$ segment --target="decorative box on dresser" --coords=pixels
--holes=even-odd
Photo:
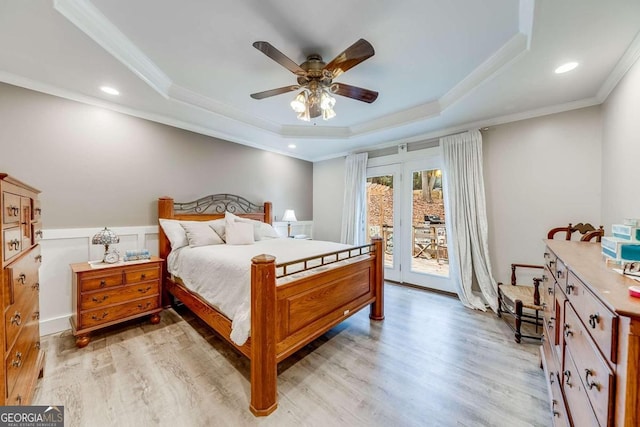
[[[544,307],[544,336],[541,348],[542,361],[550,394],[554,425],[591,426],[640,426],[640,299],[629,296],[628,287],[639,283],[614,271],[602,260],[600,243],[592,243],[552,240],[546,240],[545,272],[541,296]]]
[[[90,332],[150,314],[150,323],[157,324],[160,320],[159,314],[162,310],[160,286],[163,260],[157,257],[153,257],[149,260],[109,265],[92,265],[86,262],[71,265],[72,275],[72,305],[75,311],[70,319],[73,334],[76,338],[76,344],[80,349],[90,343]]]
[[[39,317],[39,269],[42,259],[38,242],[42,237],[40,204],[38,200],[38,190],[5,174],[0,174],[0,189],[2,200],[1,222],[2,226],[0,257],[2,261],[2,287],[1,296],[3,307],[4,321],[1,330],[4,361],[0,385],[2,405],[28,405],[31,401],[37,380],[43,374],[44,360],[44,353],[40,348]]]

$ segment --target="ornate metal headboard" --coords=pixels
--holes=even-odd
[[[264,213],[265,209],[264,205],[257,205],[240,196],[229,194],[216,194],[204,197],[192,202],[182,203],[174,202],[174,214],[223,214],[227,211],[236,214],[241,214]]]

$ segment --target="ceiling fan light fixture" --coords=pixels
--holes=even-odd
[[[322,116],[323,120],[328,120],[336,116],[336,115],[335,111],[332,108],[322,109]]]
[[[298,113],[297,118],[303,121],[309,122],[310,120],[310,112],[308,106],[307,106],[303,112]]]
[[[320,100],[320,107],[323,111],[326,110],[331,110],[334,106],[336,102],[335,98],[330,95],[327,89],[323,89]],[[335,113],[332,115],[335,116]]]
[[[306,108],[308,113],[308,109],[306,105],[307,104],[307,100],[306,91],[303,90],[298,94],[290,104],[292,109],[297,113],[303,113]]]

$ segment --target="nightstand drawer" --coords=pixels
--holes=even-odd
[[[112,322],[116,322],[125,318],[149,311],[159,307],[159,299],[157,295],[155,296],[126,303],[107,307],[85,312],[80,314],[80,328],[87,328]]]
[[[137,269],[128,268],[125,272],[125,283],[128,284],[141,282],[146,281],[159,279],[160,275],[160,269],[158,265],[154,265],[153,267],[149,267]]]
[[[123,276],[121,271],[107,273],[101,272],[83,274],[80,278],[80,282],[79,286],[81,292],[91,291],[123,285]]]
[[[93,293],[83,293],[81,296],[81,310],[89,310],[99,307],[103,307],[128,301],[146,296],[158,295],[159,291],[159,280],[131,285],[116,289],[92,292]]]

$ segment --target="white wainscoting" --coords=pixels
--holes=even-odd
[[[71,291],[72,277],[69,264],[103,259],[104,245],[91,245],[91,238],[102,228],[75,228],[73,229],[43,229],[43,237],[40,242],[43,260],[40,269],[40,329],[41,335],[48,335],[70,329],[69,319],[73,312]],[[149,249],[152,255],[158,255],[158,226],[109,227],[120,237],[120,242],[115,246],[122,255],[126,250]],[[292,224],[292,235],[303,234],[313,238],[313,221],[299,221]],[[273,226],[281,236],[287,236],[287,222],[274,222]]]
[[[41,241],[42,263],[40,269],[40,335],[46,335],[70,329],[69,319],[73,311],[71,291],[72,277],[69,264],[102,259],[104,252],[104,245],[91,245],[91,238],[102,228],[77,228],[73,229],[43,229],[43,237]],[[108,227],[120,237],[120,242],[115,246],[122,255],[126,250],[149,249],[152,255],[158,255],[158,226],[137,226],[135,227]]]

